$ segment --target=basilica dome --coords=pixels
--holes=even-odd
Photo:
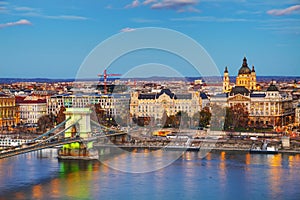
[[[242,66],[241,67],[239,70],[238,74],[240,75],[241,74],[251,74],[251,70],[250,69],[248,66],[246,57],[244,57]]]

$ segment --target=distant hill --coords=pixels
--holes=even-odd
[[[203,79],[205,83],[206,82],[218,82],[222,81],[222,77],[218,77],[217,76],[213,77],[184,77],[186,78],[180,77],[159,77],[139,78],[122,78],[122,80],[134,80],[138,81],[142,80],[147,81],[185,81],[194,82],[192,81],[199,79]],[[6,83],[7,84],[18,82],[41,82],[45,83],[62,82],[71,82],[75,80],[76,79],[61,79],[63,78],[58,79],[42,78],[0,78],[0,84]],[[296,80],[296,81],[300,81],[300,76],[257,76],[257,81],[260,82],[268,82],[273,80],[279,82],[290,82]],[[235,80],[236,76],[231,76],[230,78],[231,80]],[[100,79],[85,79],[88,80],[93,81],[97,81]],[[118,78],[109,78],[112,81],[120,79]],[[102,80],[101,78],[100,81]]]
[[[45,83],[62,82],[71,82],[75,80],[73,79],[57,79],[41,78],[0,78],[0,82],[1,84],[5,83],[7,84],[19,82],[36,82]]]

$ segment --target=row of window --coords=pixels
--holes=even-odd
[[[11,106],[15,106],[15,105],[14,101],[8,101],[10,102],[5,101],[1,101],[3,102],[0,102],[0,107]]]

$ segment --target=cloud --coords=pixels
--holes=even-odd
[[[162,1],[152,4],[151,7],[153,9],[168,9],[177,10],[179,11],[187,7],[190,7],[195,5],[198,4],[198,0],[162,0]]]
[[[179,9],[179,10],[176,11],[180,12],[194,12],[198,13],[202,12],[198,9],[191,6],[188,7]]]
[[[270,31],[277,34],[292,35],[297,35],[297,37],[300,33],[300,19],[290,18],[274,18],[270,20],[261,20],[257,27],[256,28],[260,30],[265,30]]]
[[[300,10],[300,5],[295,5],[284,9],[275,9],[267,11],[267,14],[277,16],[292,14],[294,12]]]
[[[139,6],[140,4],[139,0],[133,0],[133,2],[132,3],[125,6],[125,8],[134,8]]]
[[[44,15],[46,16],[42,16],[42,17],[50,19],[54,19],[69,20],[85,20],[89,19],[87,17],[72,15],[62,15],[54,16],[50,16]]]
[[[4,1],[0,1],[0,5],[8,5],[9,3]]]
[[[15,7],[14,10],[19,11],[28,11],[29,12],[37,10],[36,9],[29,7]]]
[[[147,5],[157,2],[157,0],[145,0],[143,3],[143,5]]]
[[[9,13],[9,9],[8,11],[7,7],[3,6],[2,7],[0,3],[0,14],[5,14]]]
[[[46,15],[39,12],[33,11],[28,11],[30,12],[20,13],[17,15],[31,17],[36,17],[49,19],[62,20],[88,20],[89,18],[83,16],[73,15]]]
[[[122,29],[121,28],[120,32],[131,32],[137,30],[134,28],[127,27]]]
[[[198,5],[199,0],[145,0],[141,3],[140,4],[139,0],[133,0],[132,3],[129,4],[124,7],[127,8],[135,8],[141,6],[147,6],[151,8],[152,9],[160,10],[164,9],[175,10],[178,12],[200,12],[199,10],[194,7],[197,3]]]
[[[65,14],[59,15],[48,15],[40,11],[42,10],[38,8],[27,7],[25,6],[11,6],[8,10],[6,7],[0,6],[0,13],[3,12],[11,13],[11,14],[16,16],[31,17],[36,17],[48,19],[63,20],[88,20],[89,18],[83,16],[73,15],[63,15]],[[0,4],[1,6],[1,2],[0,0]]]
[[[211,16],[194,16],[196,17],[192,17],[176,18],[169,19],[172,21],[191,21],[208,22],[240,22],[253,21],[253,20],[241,18],[219,18]]]
[[[136,23],[157,23],[162,22],[160,20],[156,19],[152,19],[138,18],[134,18],[130,20]]]
[[[0,28],[4,28],[13,26],[26,25],[31,25],[33,24],[29,21],[25,19],[21,19],[21,20],[14,22],[9,22],[4,24],[0,24]]]

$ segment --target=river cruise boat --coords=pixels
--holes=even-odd
[[[261,154],[277,154],[278,152],[278,148],[275,146],[270,146],[268,141],[266,140],[265,139],[261,145],[256,145],[258,144],[253,143],[250,150],[250,153]]]

